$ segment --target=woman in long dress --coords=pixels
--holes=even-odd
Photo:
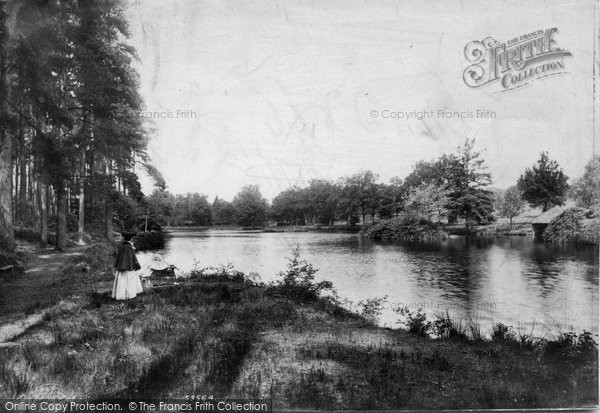
[[[118,300],[125,300],[133,298],[143,291],[142,285],[139,276],[137,272],[141,267],[135,255],[134,248],[131,240],[135,234],[133,233],[122,233],[124,240],[120,246],[115,261],[115,278],[112,291],[112,298]]]

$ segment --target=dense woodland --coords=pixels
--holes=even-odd
[[[79,242],[85,242],[87,228],[101,230],[107,237],[112,237],[114,205],[122,195],[141,201],[142,195],[135,171],[143,167],[154,173],[145,154],[148,137],[138,114],[143,105],[138,92],[138,76],[131,66],[136,52],[126,44],[128,29],[121,2],[117,0],[21,0],[0,2],[0,66],[2,70],[0,88],[0,186],[0,243],[5,250],[14,249],[13,225],[39,227],[42,242],[47,242],[49,230],[55,233],[57,250],[65,250],[68,231],[79,231]]]
[[[146,150],[150,135],[139,114],[145,108],[139,92],[139,78],[133,67],[137,52],[127,43],[129,33],[122,2],[118,0],[0,0],[0,249],[7,251],[14,250],[14,228],[34,228],[42,243],[52,242],[59,251],[66,248],[68,234],[77,234],[77,243],[88,243],[91,234],[113,240],[115,230],[134,227],[146,230],[148,221],[162,225],[238,225],[246,227],[263,226],[269,221],[284,225],[344,223],[350,225],[394,217],[407,212],[426,219],[445,217],[449,222],[463,221],[466,225],[490,223],[498,215],[511,218],[519,214],[525,202],[544,210],[565,202],[569,190],[568,179],[557,164],[544,152],[532,168],[524,171],[515,186],[504,193],[491,190],[492,179],[473,140],[468,139],[454,152],[429,161],[419,161],[405,179],[397,177],[384,184],[373,171],[361,171],[336,181],[313,180],[305,187],[292,187],[281,192],[269,204],[257,186],[244,186],[231,202],[216,198],[211,202],[202,194],[171,194],[159,171],[151,165]],[[599,162],[597,157],[588,164],[585,176],[573,182],[570,194],[588,207],[598,203]],[[151,194],[143,195],[137,174],[142,170],[154,178],[155,188]]]

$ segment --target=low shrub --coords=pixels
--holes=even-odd
[[[113,272],[114,259],[116,254],[116,250],[113,244],[107,242],[103,242],[92,245],[84,250],[81,255],[78,255],[71,257],[65,267],[63,267],[63,272],[81,272],[98,274],[102,275]]]
[[[133,244],[136,249],[140,251],[147,250],[151,250],[164,248],[165,244],[165,237],[163,231],[149,231],[147,232],[141,232],[136,235],[133,240]]]
[[[315,282],[314,275],[318,270],[305,260],[300,260],[300,250],[298,245],[292,252],[292,257],[288,258],[288,262],[286,271],[277,273],[280,279],[269,284],[266,291],[270,295],[280,296],[300,302],[316,302],[324,291],[329,291],[334,292],[333,284],[329,281],[325,281]]]
[[[566,210],[563,214],[553,219],[543,233],[542,238],[547,241],[558,243],[562,243],[571,242],[578,243],[597,244],[600,231],[600,219],[595,211],[582,208],[575,207]]]
[[[597,357],[598,346],[591,332],[585,331],[578,335],[572,332],[561,334],[556,340],[544,342],[544,356],[549,359],[554,360],[558,362],[567,363],[575,365],[582,365]]]
[[[433,241],[446,239],[448,235],[439,224],[435,224],[429,221],[412,214],[404,214],[397,218],[386,220],[364,225],[359,234],[362,237],[377,239],[416,241]]]
[[[360,309],[360,315],[373,324],[377,324],[377,323],[382,312],[382,308],[384,304],[387,300],[388,296],[371,298],[359,301],[357,305]]]
[[[469,325],[471,336],[468,335],[466,326],[462,323],[456,321],[451,318],[448,312],[444,314],[437,314],[432,324],[432,333],[439,338],[450,338],[468,341],[468,340],[472,339],[475,341],[479,341],[483,338],[478,325]]]
[[[410,332],[422,336],[433,336],[440,339],[453,339],[467,342],[476,343],[484,341],[484,335],[481,331],[479,325],[475,324],[464,323],[460,321],[453,320],[447,312],[443,314],[435,314],[433,320],[428,320],[427,316],[423,310],[412,311],[407,307],[394,310],[403,317],[399,322]]]
[[[23,261],[23,255],[20,253],[11,253],[0,251],[0,279],[5,279],[3,280],[9,281],[13,279],[17,276],[23,274],[25,270],[25,265]]]
[[[579,242],[589,244],[598,244],[600,235],[600,218],[596,213],[591,219],[585,219],[582,223],[581,233],[579,237]]]
[[[230,263],[216,267],[213,266],[201,267],[199,262],[195,261],[193,270],[190,273],[190,277],[197,280],[219,282],[228,282],[252,284],[256,284],[260,281],[260,277],[255,273],[246,274],[235,269],[231,263]]]
[[[513,340],[515,339],[515,335],[511,328],[501,323],[499,323],[492,327],[492,339],[495,340]]]
[[[420,307],[417,311],[411,311],[409,307],[403,307],[393,310],[403,317],[399,322],[400,324],[405,326],[408,331],[414,334],[423,336],[427,336],[431,332],[433,327],[433,323],[427,319],[427,316]]]
[[[33,243],[40,243],[41,237],[40,232],[37,231],[31,228],[19,227],[14,228],[14,235],[16,239]]]

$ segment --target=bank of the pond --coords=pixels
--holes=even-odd
[[[167,233],[172,232],[188,232],[209,230],[220,231],[235,231],[258,232],[266,233],[311,232],[342,232],[357,233],[362,229],[362,225],[344,225],[340,224],[332,225],[314,225],[272,225],[260,227],[224,226],[172,226],[164,227],[164,229]]]
[[[399,217],[391,219],[378,221],[374,223],[368,223],[361,227],[359,234],[363,237],[375,239],[410,241],[437,241],[446,239],[449,235],[466,236],[495,237],[498,236],[533,236],[534,232],[530,223],[521,223],[512,225],[492,223],[485,225],[475,225],[465,229],[464,224],[447,224],[431,222],[424,219],[417,219],[410,217]]]
[[[87,293],[83,290],[46,311],[40,321],[13,340],[15,346],[0,348],[0,398],[174,397],[198,393],[240,398],[272,397],[274,408],[359,409],[388,409],[509,408],[591,406],[597,405],[598,372],[596,344],[588,334],[568,335],[552,341],[515,336],[509,329],[497,326],[491,340],[483,339],[474,327],[456,325],[447,319],[430,326],[416,314],[409,314],[406,331],[380,328],[367,318],[377,313],[372,308],[362,316],[349,312],[330,299],[318,298],[316,285],[293,282],[303,279],[297,265],[288,267],[286,281],[270,286],[255,283],[242,273],[229,269],[198,271],[186,280],[154,279],[155,289],[127,302],[116,302],[110,299],[107,290]],[[72,282],[111,281],[100,265],[96,270],[73,274]],[[443,338],[433,339],[422,333],[434,327]],[[299,263],[305,274],[310,273],[306,263]]]
[[[272,226],[266,227],[261,231],[269,233],[301,232],[339,232],[358,233],[362,229],[362,225],[349,225],[337,224],[335,225],[296,225],[276,226]]]
[[[429,221],[408,216],[401,217],[366,224],[361,227],[360,236],[375,239],[400,240],[407,241],[434,241],[446,239],[448,235],[471,236],[535,236],[531,223],[520,223],[512,225],[492,223],[485,225],[475,225],[467,229],[464,225],[434,223]],[[566,210],[559,216],[553,219],[544,230],[541,237],[544,241],[561,244],[569,243],[580,244],[598,244],[600,239],[600,219],[596,211],[582,208],[571,208]]]

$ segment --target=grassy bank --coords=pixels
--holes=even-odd
[[[566,335],[552,341],[515,336],[508,328],[496,327],[490,341],[448,320],[429,325],[416,314],[406,314],[404,330],[378,328],[369,318],[348,312],[331,299],[319,298],[320,293],[330,288],[330,284],[313,282],[314,267],[294,256],[276,284],[265,285],[230,268],[200,269],[177,285],[172,281],[128,302],[114,302],[106,292],[81,294],[69,298],[47,311],[40,322],[14,339],[15,346],[0,348],[0,398],[103,397],[151,396],[156,397],[208,394],[242,398],[271,397],[275,408],[364,409],[429,408],[510,408],[597,405],[598,374],[596,345],[589,335]],[[425,333],[434,327],[440,338],[432,339]]]
[[[464,224],[456,225],[457,224],[450,225],[448,224],[444,225],[444,230],[448,232],[449,235],[472,236],[534,236],[534,232],[530,223],[517,223],[510,225],[506,223],[493,223],[486,225],[479,225],[471,227],[468,231],[465,229]]]

